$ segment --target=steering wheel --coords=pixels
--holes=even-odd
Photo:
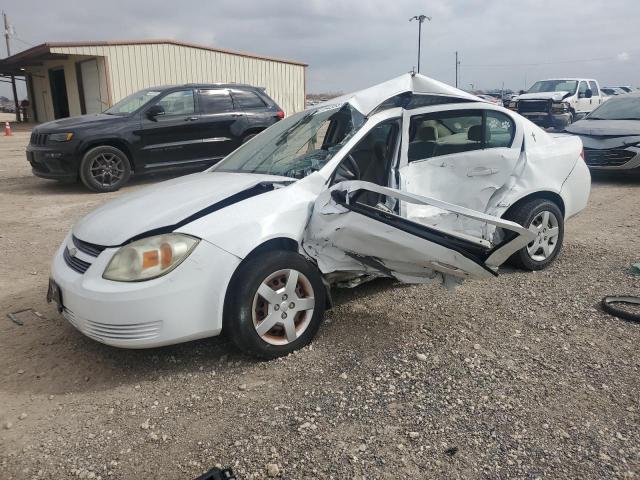
[[[355,180],[360,179],[361,172],[357,163],[355,159],[352,154],[348,154],[345,158],[341,163],[339,168],[339,172],[341,176],[348,180]]]

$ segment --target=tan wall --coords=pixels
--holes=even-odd
[[[112,103],[142,88],[171,84],[228,82],[245,83],[266,88],[267,93],[289,114],[303,110],[305,106],[305,66],[206,50],[200,48],[167,44],[137,44],[125,45],[71,47],[53,47],[50,52],[61,54],[105,57]]]

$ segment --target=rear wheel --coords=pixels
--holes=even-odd
[[[129,160],[125,154],[117,148],[110,146],[98,146],[87,151],[82,160],[79,173],[82,181],[88,188],[96,192],[111,192],[116,191],[122,187],[129,179],[131,174],[131,168]]]
[[[530,244],[513,254],[508,262],[515,266],[527,270],[542,270],[552,263],[561,251],[564,233],[564,223],[562,213],[556,204],[548,200],[542,199],[533,199],[518,206],[511,212],[504,217],[521,225],[533,232],[537,236]]]
[[[254,133],[250,133],[243,137],[242,142],[243,144],[246,143],[257,135],[260,132],[256,132]]]
[[[225,319],[224,328],[238,348],[254,356],[269,359],[285,355],[305,346],[313,339],[324,317],[325,301],[325,291],[321,276],[316,267],[298,253],[286,251],[271,251],[254,257],[240,266],[229,289],[229,296],[225,310]]]

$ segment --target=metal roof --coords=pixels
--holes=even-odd
[[[49,42],[40,44],[26,50],[22,51],[4,59],[0,60],[0,74],[8,74],[21,75],[21,69],[27,66],[36,64],[45,60],[59,58],[66,58],[66,55],[51,52],[51,49],[60,48],[86,47],[99,46],[119,46],[138,45],[167,44],[216,52],[268,61],[297,65],[305,67],[309,64],[300,62],[234,51],[225,49],[215,48],[193,43],[179,41],[171,39],[149,39],[143,40],[101,41],[57,42]]]

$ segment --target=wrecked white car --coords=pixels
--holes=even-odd
[[[137,348],[164,345],[226,333],[242,350],[267,359],[284,355],[307,344],[317,332],[330,299],[330,285],[338,283],[352,285],[381,275],[405,282],[437,282],[452,286],[467,278],[493,278],[504,261],[531,270],[547,267],[561,251],[565,221],[586,207],[591,177],[581,156],[582,146],[577,137],[550,135],[519,115],[421,75],[408,74],[368,89],[324,103],[275,124],[207,171],[178,178],[126,195],[92,212],[75,225],[54,257],[48,296],[72,324],[89,337],[112,346]]]

